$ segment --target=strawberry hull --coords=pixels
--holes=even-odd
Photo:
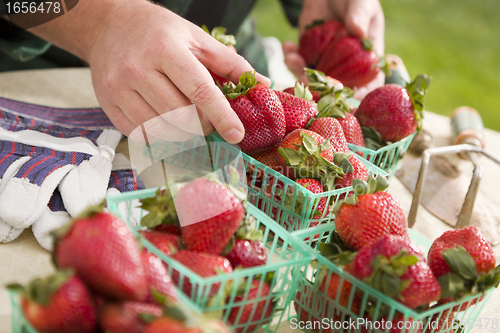
[[[319,325],[317,318],[333,318],[332,327],[323,326],[313,331],[322,332],[368,332],[415,333],[426,332],[441,333],[450,332],[450,327],[444,327],[441,323],[448,318],[450,313],[464,325],[463,333],[470,332],[494,289],[489,289],[483,294],[467,297],[459,301],[438,305],[419,311],[411,309],[394,299],[378,291],[357,279],[319,253],[319,242],[311,241],[311,236],[319,234],[320,240],[328,240],[335,227],[333,223],[308,230],[303,230],[292,233],[294,237],[303,240],[315,257],[316,261],[315,266],[309,266],[302,276],[296,289],[293,294],[291,304],[285,312],[292,325],[295,320],[311,320]],[[413,231],[409,230],[410,237],[424,253],[430,248],[431,242]],[[337,297],[327,297],[323,286],[333,280],[341,280],[337,292],[329,290],[327,295],[334,295]],[[378,326],[378,329],[369,329],[388,321],[396,324],[390,328],[386,326]],[[362,324],[358,326],[347,325],[353,322]],[[369,308],[378,309],[368,315]],[[352,285],[349,291],[344,285]],[[396,327],[398,322],[402,323],[400,327]],[[458,308],[463,311],[454,313]]]
[[[302,271],[311,259],[304,244],[292,238],[286,231],[253,205],[248,204],[247,214],[256,218],[258,226],[263,233],[265,246],[268,256],[265,265],[235,270],[230,273],[222,273],[206,277],[202,277],[194,272],[192,267],[187,267],[171,257],[167,256],[145,239],[141,241],[146,249],[157,256],[168,266],[168,270],[174,281],[179,281],[179,287],[183,296],[187,297],[204,312],[221,310],[223,321],[233,322],[232,329],[237,332],[246,333],[252,332],[257,328],[268,325],[271,319],[282,313],[277,310],[286,307],[289,297],[289,293],[295,286],[298,281],[299,275],[291,272]],[[131,202],[132,200],[146,198],[154,195],[156,188],[138,191],[107,197],[112,212],[119,215],[118,205]],[[248,317],[236,318],[245,304],[255,304],[255,310],[253,314],[248,313]],[[123,220],[133,224],[130,212],[128,216],[122,216]],[[230,286],[235,282],[243,282],[243,287],[236,288]],[[134,233],[139,234],[140,227],[131,227]],[[255,301],[249,303],[249,297],[253,293]],[[262,293],[267,284],[270,292]],[[226,291],[227,295],[223,296],[222,290]],[[215,294],[214,290],[220,291]]]

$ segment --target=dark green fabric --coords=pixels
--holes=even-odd
[[[85,66],[84,62],[78,58],[61,49],[56,47],[25,31],[16,33],[1,33],[2,29],[1,26],[7,22],[0,18],[0,71],[42,68],[75,67]],[[254,22],[249,18],[249,14],[256,0],[228,0],[220,25],[228,28],[228,33],[236,35],[238,53],[242,54],[256,70],[264,75],[268,75],[267,62],[261,41],[261,37],[255,32]],[[160,4],[181,16],[186,15],[192,3],[200,0],[161,0]],[[296,24],[302,5],[302,0],[281,0],[285,13],[292,24]]]

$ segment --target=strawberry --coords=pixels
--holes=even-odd
[[[141,314],[147,314],[156,317],[160,317],[162,314],[162,309],[159,305],[137,302],[126,301],[122,303],[107,303],[100,309],[99,318],[100,325],[105,332],[114,333],[121,333],[125,332],[130,333],[142,333],[145,329],[147,325],[140,317]]]
[[[338,99],[338,103],[339,107],[348,106],[350,107],[346,100],[347,97],[352,97],[353,93],[351,89],[345,88],[341,82],[331,77],[326,75],[320,71],[308,68],[304,68],[306,76],[309,81],[307,85],[313,97],[313,99],[317,104],[321,99],[321,98],[327,95],[334,95]],[[340,104],[344,102],[344,105]]]
[[[234,268],[240,266],[246,268],[263,265],[266,265],[268,259],[267,250],[263,242],[263,234],[261,230],[259,230],[257,220],[251,215],[249,215],[236,233],[233,249],[228,249],[226,257]]]
[[[283,160],[281,156],[278,151],[279,145],[275,146],[260,152],[249,155],[263,164],[284,175],[291,179],[295,179],[294,170],[290,167],[283,164]],[[262,181],[263,174],[255,175]],[[253,172],[250,169],[249,172]],[[251,165],[249,163],[249,168]]]
[[[12,284],[6,287],[21,293],[21,308],[26,318],[37,332],[42,333],[86,333],[94,332],[97,322],[97,318],[93,300],[87,288],[81,280],[70,270],[56,272],[56,273],[43,279],[37,279],[33,281],[26,287],[16,284]]]
[[[296,180],[296,183],[304,187],[308,190],[316,194],[323,193],[324,189],[320,181],[315,179],[305,178]],[[313,216],[313,219],[317,219],[321,218],[324,213],[325,217],[328,214],[327,197],[323,197],[319,199],[319,201],[314,212],[316,215]]]
[[[238,86],[225,84],[222,90],[231,106],[243,124],[245,129],[245,135],[239,146],[244,152],[249,153],[255,152],[269,148],[279,143],[285,135],[286,127],[285,115],[282,104],[275,92],[261,83],[257,82],[254,75],[250,72],[246,72],[241,75]]]
[[[500,265],[495,267],[496,262],[493,250],[478,228],[473,226],[470,226],[465,228],[447,231],[434,241],[428,253],[428,263],[442,288],[442,298],[438,303],[443,304],[470,295],[479,295],[488,289],[498,285],[500,280]],[[456,309],[456,311],[462,311],[476,303],[478,299],[475,299],[462,305],[460,309]]]
[[[214,276],[221,273],[231,273],[233,270],[230,263],[226,258],[215,255],[184,250],[182,250],[172,255],[172,258],[176,260],[188,268],[195,273],[202,277],[207,277]],[[187,275],[182,282],[183,283],[182,288],[183,292],[187,295],[191,295],[192,289],[192,285]],[[180,287],[181,282],[178,270],[173,269],[172,275],[172,279],[176,285]],[[218,283],[213,285],[209,293],[210,297],[218,292],[220,286]]]
[[[167,297],[172,301],[177,301],[177,293],[174,285],[162,260],[157,257],[153,254],[146,251],[141,252],[141,258],[142,262],[147,278],[148,283],[151,290],[154,290],[154,292],[158,292]],[[155,301],[151,291],[146,299],[147,303],[152,303]]]
[[[139,247],[134,236],[123,221],[114,215],[102,212],[105,202],[100,205],[89,208],[67,225],[55,231],[54,260],[58,268],[73,268],[77,276],[82,279],[91,290],[107,298],[119,300],[133,300],[142,301],[146,298],[148,290],[147,279],[142,265]]]
[[[170,191],[168,188],[162,190],[158,189],[153,197],[144,198],[139,200],[141,204],[141,209],[149,212],[141,218],[141,226],[161,232],[170,233],[176,235],[181,235],[180,230],[179,223],[173,199]]]
[[[360,124],[356,117],[351,113],[345,113],[343,117],[338,117],[337,119],[343,130],[347,142],[358,146],[365,147],[363,135]]]
[[[234,46],[236,43],[235,37],[232,35],[226,35],[226,28],[222,27],[214,27],[210,33],[206,25],[203,25],[202,28],[204,31],[208,33],[217,40],[223,44],[229,47],[232,51],[237,52]],[[221,86],[225,84],[229,84],[231,81],[228,79],[220,76],[216,74],[209,70],[209,72],[214,80],[215,83]]]
[[[316,21],[311,25],[307,27],[299,41],[299,53],[308,65],[310,67],[315,67],[324,53],[329,44],[336,39],[339,34],[345,35],[348,33],[340,22],[333,20],[329,20],[327,21]]]
[[[419,251],[417,247],[406,238],[392,235],[388,235],[369,245],[362,248],[355,257],[353,264],[353,275],[357,278],[378,290],[397,300],[406,306],[412,309],[427,305],[432,302],[437,301],[440,297],[441,289],[432,272],[426,262],[424,257]]]
[[[294,89],[294,94],[290,94],[282,91],[275,91],[283,107],[286,124],[286,130],[285,135],[288,134],[297,129],[305,127],[309,120],[317,115],[318,111],[315,103],[311,102],[312,96],[308,88],[297,82]]]
[[[344,86],[351,88],[364,86],[375,78],[380,70],[379,64],[379,59],[377,55],[373,50],[373,46],[370,40],[366,39],[362,40],[352,36],[340,35],[332,42],[327,47],[317,65],[316,69],[342,82]]]
[[[347,187],[352,186],[354,179],[360,179],[365,181],[368,180],[368,173],[366,168],[364,164],[353,154],[349,159],[349,160],[354,170],[351,172],[346,174],[341,177],[337,178],[335,182],[335,188],[343,188]],[[348,196],[353,194],[353,192],[350,192],[346,195]],[[341,200],[345,197],[344,193],[340,198]]]
[[[180,189],[176,197],[176,204],[177,210],[182,227],[182,237],[186,248],[193,251],[202,252],[219,255],[241,225],[245,213],[243,204],[229,188],[221,183],[204,178],[199,178],[184,186]]]
[[[378,88],[368,94],[361,102],[355,114],[361,126],[368,127],[373,127],[380,135],[383,141],[397,142],[408,136],[421,127],[421,122],[423,115],[423,111],[425,96],[431,79],[424,74],[417,76],[413,82],[407,84],[406,88],[396,84],[388,84]]]
[[[283,163],[295,169],[295,175],[299,178],[313,178],[321,180],[327,190],[333,189],[333,183],[336,176],[344,174],[352,168],[347,159],[344,159],[338,166],[332,163],[334,157],[334,153],[328,140],[326,140],[320,135],[314,132],[303,129],[297,129],[285,137],[278,150],[283,159]]]
[[[324,118],[319,118],[315,119],[309,127],[309,130],[318,134],[325,138],[330,140],[330,144],[335,152],[347,152],[349,151],[343,129],[337,119],[329,117]]]
[[[379,175],[376,180],[371,176],[367,181],[356,179],[353,180],[354,195],[347,198],[344,202],[339,201],[334,209],[336,211],[335,226],[338,234],[344,243],[350,248],[357,251],[388,235],[396,235],[405,237],[409,237],[407,230],[407,222],[402,208],[399,202],[390,194],[382,191],[388,187],[388,181]]]
[[[138,233],[153,245],[158,248],[161,252],[168,256],[172,254],[173,252],[177,252],[180,248],[181,241],[180,237],[172,234],[155,231],[139,231]]]
[[[267,323],[271,320],[271,316],[273,312],[273,306],[270,287],[266,282],[261,282],[257,280],[252,280],[250,288],[245,298],[245,295],[237,295],[232,302],[235,304],[243,304],[232,308],[231,307],[227,320],[230,325],[235,327],[234,332],[239,333],[244,332],[254,332],[261,326]]]
[[[230,262],[233,267],[241,266],[247,268],[256,266],[265,265],[267,261],[267,254],[265,246],[262,241],[252,241],[239,239],[235,241],[235,245],[231,251],[226,257]]]

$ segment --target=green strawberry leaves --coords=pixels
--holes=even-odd
[[[500,281],[500,265],[496,267],[486,274],[478,275],[477,270],[476,263],[470,254],[461,246],[448,249],[442,252],[443,257],[450,268],[452,272],[442,275],[437,279],[442,289],[441,298],[446,298],[451,297],[455,299],[460,299],[466,296],[482,293],[493,287],[497,287]]]
[[[234,36],[232,35],[227,35],[225,34],[227,30],[226,28],[222,27],[214,27],[211,32],[209,31],[207,26],[206,25],[202,25],[202,29],[213,37],[220,42],[227,46],[236,44],[236,40]]]
[[[232,100],[240,96],[244,96],[249,90],[259,83],[255,77],[255,72],[248,71],[243,73],[240,77],[238,85],[235,86],[233,83],[226,84],[222,87],[219,86],[223,93],[228,99]]]
[[[141,208],[149,213],[143,216],[140,222],[141,226],[151,229],[161,224],[170,225],[175,225],[180,227],[173,199],[170,191],[167,187],[165,190],[158,189],[155,193],[154,197],[145,198],[140,200]]]
[[[337,214],[343,204],[357,205],[357,198],[362,195],[385,191],[389,187],[389,183],[387,179],[379,174],[375,179],[374,174],[370,174],[367,181],[360,179],[353,179],[352,185],[354,193],[345,199],[343,200],[339,200],[335,205],[333,209],[333,213]]]
[[[420,131],[422,124],[424,104],[427,91],[431,81],[432,77],[429,77],[425,74],[419,74],[411,83],[406,84],[406,90],[407,90],[413,105],[415,113],[415,118],[418,122],[418,126],[417,130]]]
[[[71,269],[63,269],[65,270],[60,270],[55,273],[44,278],[37,278],[24,287],[19,284],[11,284],[7,285],[7,289],[22,293],[28,300],[37,304],[45,306],[49,306],[51,296],[57,291],[74,275],[74,271]]]
[[[307,86],[304,86],[302,83],[296,82],[294,89],[294,96],[304,99],[308,101],[311,101],[313,98],[312,94]]]
[[[318,249],[320,254],[340,267],[344,267],[352,262],[357,254],[357,252],[355,252],[351,249],[341,240],[336,231],[333,231],[330,236],[330,239],[326,242],[320,243]]]

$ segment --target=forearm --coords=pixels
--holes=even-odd
[[[151,5],[144,0],[80,0],[74,8],[65,14],[53,20],[28,30],[32,33],[75,55],[88,62],[90,57],[90,53],[94,44],[101,34],[110,24],[111,19],[120,15],[120,9],[126,6]]]

